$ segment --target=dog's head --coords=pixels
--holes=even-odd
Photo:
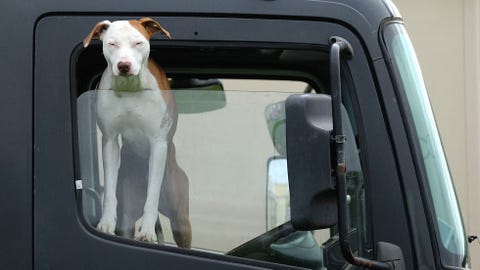
[[[152,35],[159,31],[171,38],[169,32],[162,27],[158,22],[150,18],[143,18],[139,20],[119,21],[109,22],[108,20],[97,23],[83,42],[84,47],[87,47],[92,39],[100,39],[103,43],[103,52],[109,66],[115,76],[123,76],[138,75],[142,66],[145,65],[150,51],[150,46],[149,41]]]

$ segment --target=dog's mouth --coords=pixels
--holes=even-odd
[[[131,73],[124,73],[120,72],[117,76],[124,77],[129,77],[134,75]]]
[[[139,74],[134,74],[136,73],[132,70],[124,71],[116,69],[113,69],[113,75],[117,77],[129,77],[138,75]]]

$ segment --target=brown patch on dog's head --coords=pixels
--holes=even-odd
[[[87,47],[92,39],[100,39],[102,34],[106,31],[111,24],[111,22],[107,20],[106,20],[96,24],[92,30],[83,41],[84,48],[85,47]]]
[[[171,39],[171,36],[169,32],[164,28],[156,21],[150,18],[146,17],[144,18],[139,19],[141,20],[130,20],[129,23],[141,33],[149,40],[155,33],[160,31],[161,32],[165,35],[166,35],[168,39]]]

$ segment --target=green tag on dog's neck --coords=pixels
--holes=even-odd
[[[137,74],[136,76],[133,75],[129,76],[114,76],[112,79],[112,90],[122,92],[137,92],[142,90],[141,81],[140,83],[140,78]]]

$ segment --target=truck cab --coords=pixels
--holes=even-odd
[[[103,1],[92,3],[73,1],[52,1],[41,3],[29,0],[0,4],[8,21],[15,21],[15,30],[3,23],[0,28],[4,40],[0,50],[6,65],[0,66],[3,85],[0,122],[5,129],[2,135],[0,172],[5,183],[0,198],[2,241],[0,268],[5,269],[406,269],[469,269],[468,246],[456,195],[416,56],[399,12],[389,0],[356,1],[256,0],[239,2],[234,0]],[[189,211],[192,228],[192,249],[177,247],[169,229],[169,218],[160,215],[163,244],[148,244],[120,235],[106,235],[94,229],[101,215],[104,189],[101,135],[96,123],[95,103],[98,92],[97,84],[106,66],[101,42],[95,40],[86,49],[81,42],[98,21],[139,18],[152,17],[171,33],[171,40],[159,35],[152,36],[150,55],[167,73],[179,114],[175,140],[177,160],[189,178]],[[132,153],[124,153],[124,174],[133,179],[145,178],[141,171],[146,165]],[[128,209],[128,201],[144,200],[142,188],[133,182],[126,188],[138,190],[139,197],[129,197],[119,211]]]

